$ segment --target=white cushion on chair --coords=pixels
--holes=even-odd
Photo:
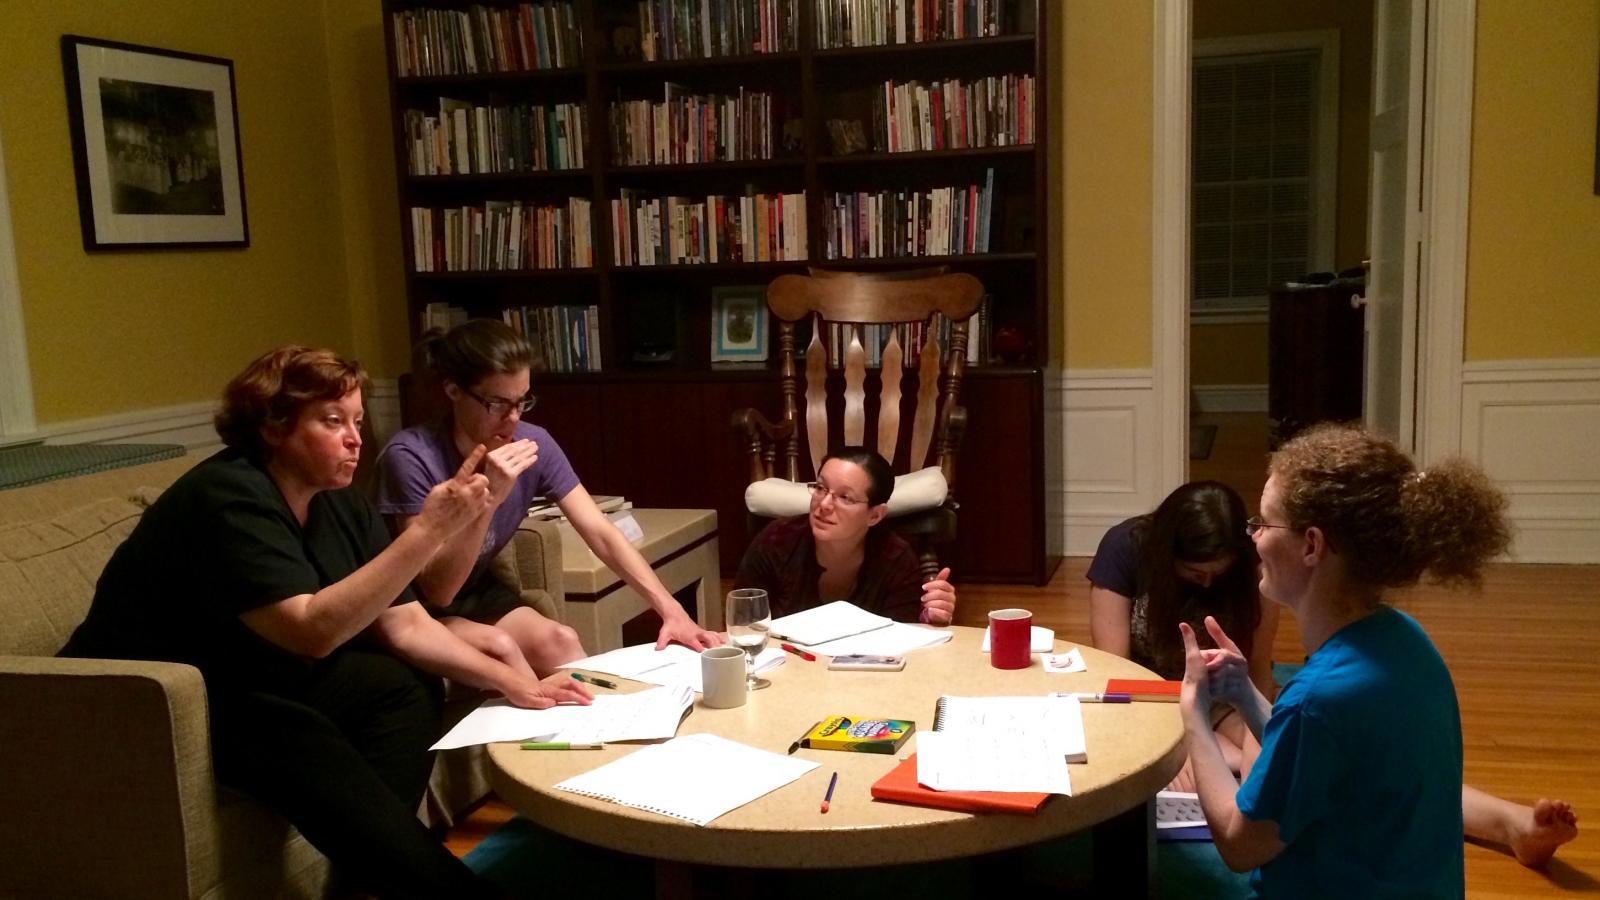
[[[931,466],[908,474],[896,476],[895,485],[888,503],[888,516],[893,517],[932,509],[941,505],[948,495],[948,485],[940,467]],[[745,500],[748,511],[755,515],[777,518],[801,515],[809,512],[810,495],[805,483],[774,477],[749,484],[745,493]]]

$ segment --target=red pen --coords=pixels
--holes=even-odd
[[[780,643],[781,648],[789,652],[797,655],[809,661],[815,661],[817,657],[813,654],[787,643]]]

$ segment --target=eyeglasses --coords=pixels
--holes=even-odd
[[[523,414],[530,412],[536,405],[538,399],[531,391],[518,400],[509,400],[496,397],[487,399],[466,388],[462,388],[463,393],[480,403],[492,417],[503,418],[514,409]]]
[[[1262,529],[1269,528],[1283,528],[1288,529],[1293,526],[1285,524],[1266,523],[1261,516],[1254,516],[1247,519],[1245,525],[1245,529],[1247,536],[1256,536]]]
[[[828,497],[832,497],[836,505],[845,508],[853,508],[865,502],[864,500],[847,496],[835,491],[830,490],[819,482],[811,482],[806,485],[812,496],[813,500],[820,503]]]

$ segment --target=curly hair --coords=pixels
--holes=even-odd
[[[1326,424],[1313,427],[1283,445],[1270,459],[1269,474],[1276,478],[1289,526],[1301,530],[1317,525],[1327,534],[1331,547],[1346,558],[1350,576],[1361,583],[1379,587],[1398,587],[1416,583],[1425,573],[1441,584],[1479,584],[1483,563],[1507,550],[1510,540],[1505,497],[1479,468],[1461,459],[1450,459],[1421,471],[1391,440],[1355,426]]]
[[[262,433],[267,428],[283,431],[292,428],[303,407],[309,403],[337,399],[368,384],[368,375],[357,361],[342,359],[333,350],[289,345],[268,352],[254,360],[225,387],[221,407],[214,417],[214,427],[226,446],[243,450],[256,458],[266,458],[267,445]]]

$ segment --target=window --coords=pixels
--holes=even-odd
[[[1192,93],[1192,312],[1196,318],[1263,314],[1270,288],[1332,265],[1331,229],[1333,209],[1331,133],[1338,93],[1326,91],[1328,52],[1323,46],[1303,47],[1309,40],[1327,41],[1319,34],[1267,36],[1250,41],[1254,46],[1277,41],[1293,48],[1272,52],[1207,52],[1227,49],[1223,42],[1197,42]],[[1336,73],[1336,36],[1332,51]]]

